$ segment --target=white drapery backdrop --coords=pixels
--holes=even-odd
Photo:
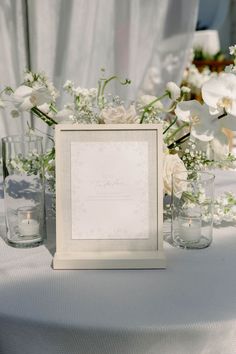
[[[197,19],[198,7],[198,0],[66,0],[1,0],[0,7],[0,41],[2,48],[0,52],[0,88],[10,84],[14,87],[20,84],[23,70],[26,66],[35,71],[45,71],[60,90],[66,79],[71,79],[80,87],[96,87],[97,81],[100,75],[100,68],[105,68],[108,75],[116,74],[122,77],[131,79],[132,85],[124,88],[115,84],[111,89],[125,99],[130,100],[143,93],[156,95],[160,94],[168,81],[180,82],[188,58]],[[1,135],[18,134],[24,131],[26,118],[23,120],[10,118],[9,112],[1,113],[0,127]],[[41,122],[37,121],[36,125],[38,129],[46,131],[46,127]],[[58,101],[63,104],[63,96]]]

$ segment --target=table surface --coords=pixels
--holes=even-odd
[[[0,354],[36,353],[44,353],[141,353],[207,353],[232,354],[236,352],[236,226],[215,228],[213,242],[210,247],[202,250],[186,250],[175,248],[165,242],[164,247],[167,260],[167,270],[81,270],[61,271],[52,269],[52,256],[55,245],[55,236],[51,222],[47,241],[44,245],[31,249],[13,249],[0,239]],[[235,175],[234,173],[229,184],[234,183]],[[3,223],[0,231],[3,236]],[[219,182],[219,186],[225,186]]]

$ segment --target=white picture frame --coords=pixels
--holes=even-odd
[[[61,124],[56,126],[55,136],[56,148],[56,251],[53,262],[53,269],[125,269],[166,268],[166,263],[163,248],[163,226],[162,147],[162,126],[158,124],[125,124],[97,125]]]

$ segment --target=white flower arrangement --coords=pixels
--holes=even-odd
[[[212,72],[208,67],[206,67],[200,72],[196,66],[195,64],[191,64],[185,71],[184,73],[183,80],[184,84],[188,86],[191,91],[192,94],[199,95],[201,91],[201,89],[204,83],[210,79],[210,78],[217,77],[218,74],[216,72]]]
[[[224,127],[236,131],[236,45],[229,49],[234,58],[234,65],[226,68],[226,72],[221,75],[210,77],[201,85],[201,91],[204,103],[202,104],[195,100],[186,101],[190,89],[185,86],[179,87],[173,82],[167,83],[165,92],[159,96],[143,95],[127,107],[120,97],[111,95],[106,93],[108,84],[113,80],[118,80],[121,85],[127,85],[131,83],[129,79],[121,80],[118,76],[105,77],[105,70],[98,83],[98,87],[89,89],[78,87],[70,80],[65,81],[63,89],[70,97],[69,101],[62,109],[58,108],[56,102],[58,95],[58,91],[44,73],[25,72],[23,83],[17,88],[6,87],[0,93],[0,108],[4,108],[6,102],[10,102],[13,106],[11,113],[13,118],[20,117],[22,112],[29,112],[42,120],[48,125],[52,127],[57,124],[64,123],[72,124],[76,123],[85,124],[112,124],[137,123],[141,124],[156,123],[163,123],[164,151],[164,185],[166,194],[170,194],[171,188],[171,174],[177,170],[196,169],[201,169],[207,166],[217,166],[228,167],[234,164],[236,159],[229,153],[229,140],[224,131]],[[47,178],[53,186],[54,172],[54,148],[45,154],[43,161]],[[31,134],[33,129],[30,126]]]

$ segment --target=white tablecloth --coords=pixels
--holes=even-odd
[[[4,241],[0,239],[0,354],[126,354],[130,353],[135,354],[236,354],[236,227],[229,227],[214,228],[214,240],[209,248],[201,250],[184,250],[175,248],[165,243],[165,248],[168,266],[166,270],[156,270],[56,271],[51,268],[54,239],[55,235],[50,230],[47,244],[33,249],[15,249],[6,245]],[[234,182],[235,174],[230,181]]]

